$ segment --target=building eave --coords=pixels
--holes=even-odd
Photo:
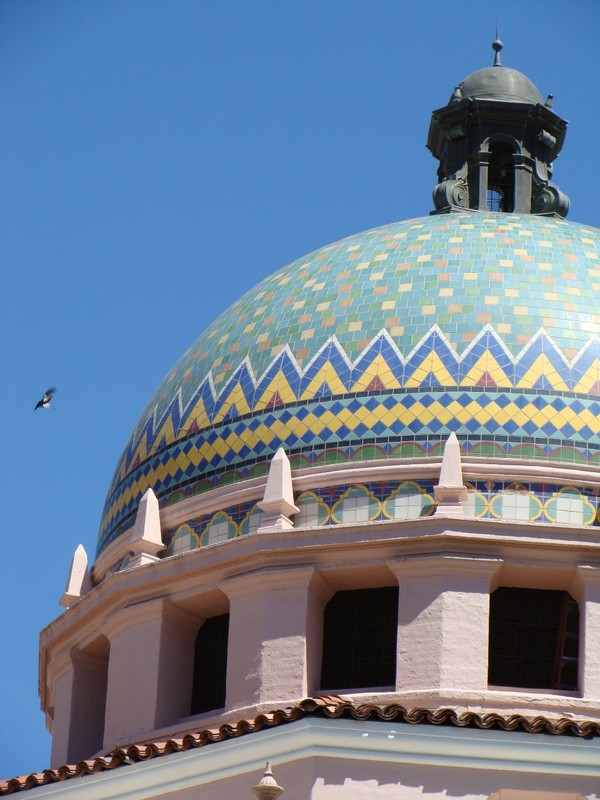
[[[423,764],[446,767],[579,776],[600,777],[600,722],[564,718],[551,720],[542,716],[530,717],[492,713],[459,712],[449,708],[434,710],[393,705],[355,704],[337,697],[308,698],[296,706],[258,715],[255,719],[203,730],[182,738],[136,744],[117,749],[105,756],[0,782],[0,796],[32,789],[32,797],[72,796],[78,800],[105,800],[135,796],[137,800],[156,796],[157,784],[170,792],[223,780],[234,775],[256,773],[267,759],[279,763],[313,757]],[[94,776],[85,782],[73,779]],[[202,759],[197,758],[199,748],[203,750]],[[205,747],[217,743],[218,747]]]

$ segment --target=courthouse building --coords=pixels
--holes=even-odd
[[[41,634],[40,695],[53,743],[48,771],[0,783],[0,794],[24,793],[27,798],[210,800],[277,797],[285,789],[285,800],[426,800],[445,797],[485,800],[596,800],[600,793],[600,230],[566,220],[569,197],[552,182],[552,164],[564,144],[567,123],[525,75],[500,63],[501,42],[496,41],[494,63],[447,87],[450,101],[432,114],[427,145],[438,163],[432,214],[371,229],[317,250],[269,276],[218,317],[175,364],[138,418],[109,487],[93,564],[80,547],[75,554],[62,604],[66,609]]]

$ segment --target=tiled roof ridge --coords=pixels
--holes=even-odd
[[[541,715],[529,717],[518,714],[504,715],[494,712],[482,713],[445,708],[433,710],[424,708],[407,708],[399,704],[382,706],[370,703],[356,704],[351,700],[336,695],[322,695],[305,699],[293,707],[260,713],[252,720],[243,719],[235,724],[226,723],[216,728],[205,728],[194,734],[187,734],[181,738],[130,745],[118,748],[103,756],[28,775],[0,781],[0,795],[8,795],[43,785],[114,769],[122,766],[200,747],[291,722],[310,716],[318,716],[331,719],[340,718],[412,724],[448,725],[456,727],[472,727],[480,729],[497,729],[507,731],[520,731],[534,734],[567,735],[583,738],[600,737],[600,722],[591,720],[577,720],[563,717],[553,720]]]

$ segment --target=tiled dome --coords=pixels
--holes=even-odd
[[[98,543],[99,552],[130,525],[142,494],[151,486],[162,504],[262,473],[278,446],[284,446],[294,467],[339,462],[436,454],[453,430],[468,455],[600,463],[600,230],[554,218],[498,213],[466,213],[426,217],[387,225],[340,241],[309,254],[265,279],[215,320],[173,367],[145,408],[125,448],[108,493]]]

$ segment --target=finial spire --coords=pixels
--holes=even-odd
[[[252,791],[259,800],[275,800],[283,793],[284,789],[278,785],[273,775],[271,768],[271,762],[267,761],[265,772],[258,785],[252,787]]]
[[[492,47],[495,53],[493,66],[501,66],[500,52],[503,48],[503,44],[499,37],[499,25],[500,24],[496,23],[496,40],[492,43]]]

